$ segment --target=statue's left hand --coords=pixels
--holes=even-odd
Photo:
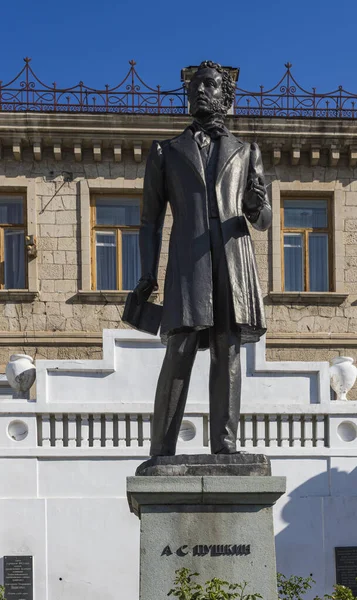
[[[265,197],[265,187],[263,179],[260,177],[255,178],[257,179],[252,179],[248,182],[247,189],[244,201],[244,206],[247,211],[255,211],[261,209],[263,205]]]

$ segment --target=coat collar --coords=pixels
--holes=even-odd
[[[205,175],[202,161],[198,146],[194,139],[192,130],[189,127],[184,130],[185,131],[170,142],[183,156],[192,167],[205,186]],[[222,175],[224,170],[232,156],[243,147],[243,142],[239,139],[229,132],[229,136],[222,136],[220,139],[220,145],[217,164],[216,179],[217,181]]]

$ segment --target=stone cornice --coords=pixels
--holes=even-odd
[[[180,133],[193,119],[188,116],[150,115],[86,114],[80,113],[72,114],[0,113],[0,138],[9,140],[20,139],[38,142],[40,137],[62,136],[70,139],[76,134],[84,139],[91,140],[93,136],[107,137],[108,141],[121,136],[135,136],[141,138],[169,138]],[[283,141],[292,138],[303,143],[318,139],[325,140],[325,146],[329,146],[332,139],[348,142],[352,140],[357,141],[357,121],[312,119],[252,118],[231,117],[226,118],[226,124],[230,131],[236,135],[243,137],[267,138],[273,143],[279,140]]]
[[[116,162],[122,160],[122,150],[131,150],[135,161],[140,162],[154,139],[168,139],[180,134],[191,121],[191,117],[183,115],[158,115],[136,114],[132,115],[72,113],[68,114],[30,113],[0,113],[0,141],[2,148],[11,147],[15,160],[21,160],[23,148],[32,147],[35,159],[40,161],[44,147],[52,147],[55,157],[60,161],[62,150],[72,150],[76,161],[82,161],[82,149],[91,149],[93,153],[93,160],[102,160],[102,152],[109,149],[113,152],[113,158]],[[247,141],[257,141],[264,152],[270,153],[272,164],[279,164],[283,152],[289,152],[292,165],[299,164],[301,153],[308,152],[312,166],[318,164],[322,153],[327,154],[331,166],[336,166],[342,154],[347,155],[351,167],[357,162],[357,121],[337,119],[322,119],[242,118],[229,116],[225,122],[232,133]]]

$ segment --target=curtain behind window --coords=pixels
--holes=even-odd
[[[284,260],[285,282],[285,291],[304,291],[304,270],[303,247],[303,239],[301,234],[284,234]]]
[[[96,225],[115,225],[136,226],[140,224],[140,208],[139,203],[136,199],[114,198],[97,198],[96,203]]]
[[[4,248],[4,281],[6,289],[25,289],[25,258],[24,235],[24,230],[5,229],[4,236],[5,247]]]
[[[96,233],[96,262],[97,284],[97,290],[113,290],[117,289],[117,260],[116,237],[116,233],[114,232]]]
[[[289,228],[312,228],[327,227],[327,200],[284,200],[284,227]]]
[[[310,291],[328,291],[329,289],[328,254],[328,238],[327,234],[315,234],[309,233],[309,265],[310,287]]]
[[[123,231],[122,238],[122,286],[123,290],[133,290],[139,279],[141,270],[140,265],[139,236],[138,232],[130,232],[124,233]]]
[[[23,224],[23,198],[0,198],[0,224]]]

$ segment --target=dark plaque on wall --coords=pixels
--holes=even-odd
[[[4,556],[4,574],[5,596],[6,600],[33,600],[33,556]]]
[[[352,547],[336,547],[335,550],[336,572],[336,583],[349,587],[356,596],[357,594],[357,584],[356,580],[357,576],[357,545]]]

